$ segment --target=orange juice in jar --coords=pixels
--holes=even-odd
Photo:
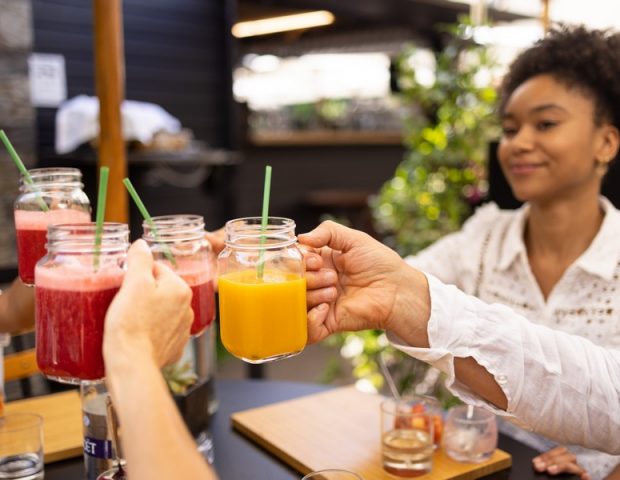
[[[295,355],[302,351],[307,341],[306,292],[305,272],[302,254],[296,246],[295,223],[290,219],[270,217],[264,230],[261,226],[261,217],[250,217],[230,221],[226,225],[226,247],[218,257],[218,277],[221,339],[224,345],[230,353],[250,363],[261,363]]]

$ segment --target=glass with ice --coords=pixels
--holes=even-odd
[[[46,237],[48,225],[63,223],[77,223],[90,222],[90,203],[82,189],[81,172],[74,168],[42,168],[29,171],[31,183],[24,177],[21,178],[20,194],[14,203],[14,215],[15,221],[19,276],[26,285],[33,286],[35,265],[46,253]]]
[[[469,405],[461,405],[450,409],[447,414],[443,432],[442,447],[445,453],[451,458],[457,461],[469,463],[480,463],[489,459],[493,454],[497,446],[498,438],[498,433],[495,415],[487,410]]]
[[[48,253],[37,265],[35,271],[35,319],[37,363],[42,373],[51,379],[64,383],[78,384],[82,382],[99,381],[105,377],[102,348],[105,315],[124,278],[124,266],[128,245],[129,230],[127,224],[103,223],[100,248],[95,247],[95,223],[53,225],[49,227],[48,240]]]

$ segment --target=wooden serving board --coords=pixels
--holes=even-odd
[[[379,405],[383,398],[379,395],[363,393],[352,387],[343,387],[325,392],[235,413],[231,417],[233,427],[303,474],[313,471],[329,468],[344,468],[357,472],[366,480],[394,480],[398,478],[385,472],[382,467],[380,431],[380,410]],[[416,478],[423,480],[457,479],[462,480],[476,479],[511,466],[511,455],[498,449],[488,461],[478,464],[464,464],[451,460],[440,449],[434,453],[432,472]]]
[[[81,405],[79,394],[76,390],[10,402],[5,405],[5,413],[35,413],[43,416],[44,436],[44,458],[45,464],[81,455],[83,451],[83,435]]]

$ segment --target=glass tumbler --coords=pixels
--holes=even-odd
[[[31,184],[23,175],[20,181],[20,193],[14,203],[14,213],[19,276],[23,283],[30,286],[34,285],[34,273],[36,262],[46,254],[46,237],[48,225],[63,223],[77,223],[90,222],[90,202],[83,190],[82,177],[80,170],[73,168],[43,168],[29,170]]]
[[[43,447],[43,418],[37,414],[29,413],[13,413],[0,418],[0,479],[23,480],[38,480],[44,478]]]
[[[221,335],[223,344],[231,354],[249,363],[261,363],[296,355],[304,349],[307,341],[307,323],[305,267],[302,254],[296,245],[295,222],[289,218],[269,217],[266,226],[262,228],[260,216],[230,220],[225,226],[226,246],[218,258],[218,279]]]
[[[423,475],[431,471],[432,467],[432,460],[434,448],[433,443],[433,419],[430,413],[419,409],[420,404],[413,400],[389,398],[381,402],[381,433],[383,466],[386,471],[394,475],[404,477],[413,477]]]
[[[447,413],[442,442],[442,448],[449,457],[459,462],[472,463],[480,463],[489,459],[493,454],[497,446],[498,438],[498,432],[495,414],[482,408],[468,405],[461,405],[451,408]]]

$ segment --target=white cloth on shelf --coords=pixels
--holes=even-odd
[[[56,126],[55,147],[57,154],[64,154],[72,151],[82,144],[90,141],[99,135],[99,98],[79,95],[63,103],[59,108],[56,114]],[[151,103],[125,100],[122,105],[121,110],[124,140],[136,140],[147,145],[152,139],[154,134],[161,130],[171,133],[178,133],[181,129],[181,122],[158,105]]]

